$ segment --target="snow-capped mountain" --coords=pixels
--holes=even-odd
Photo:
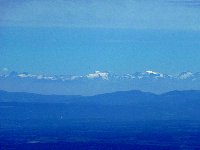
[[[105,93],[118,91],[133,90],[139,90],[157,93],[167,92],[173,90],[189,90],[193,89],[196,90],[200,90],[200,72],[195,73],[189,72],[183,72],[177,75],[170,75],[157,72],[154,71],[138,72],[131,74],[124,74],[120,75],[107,72],[95,71],[94,73],[90,73],[85,75],[51,75],[33,74],[24,72],[24,73],[11,72],[8,74],[0,74],[0,90],[30,92],[37,93],[48,94],[81,95],[92,95]]]
[[[177,76],[172,76],[165,74],[160,73],[151,71],[147,71],[143,73],[141,72],[137,72],[133,74],[126,74],[120,75],[112,74],[108,72],[95,71],[94,73],[90,73],[85,75],[50,75],[52,76],[47,75],[43,75],[39,74],[39,75],[27,73],[26,72],[22,73],[12,72],[10,74],[4,75],[0,75],[0,77],[9,78],[9,77],[22,78],[29,78],[41,80],[60,80],[64,81],[68,80],[87,79],[96,79],[109,80],[118,79],[116,80],[123,79],[135,79],[152,78],[156,78],[154,79],[163,78],[171,77],[174,78],[185,79],[194,75],[190,72],[186,72],[182,73]]]
[[[192,78],[194,76],[192,72],[184,72],[180,74],[176,77],[180,79],[185,79]]]
[[[95,71],[95,73],[92,73],[85,76],[86,77],[89,79],[100,78],[104,80],[108,80],[109,78],[109,73],[105,72]]]

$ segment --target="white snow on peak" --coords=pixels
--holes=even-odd
[[[28,76],[25,74],[19,74],[18,77],[25,78]]]
[[[17,76],[21,78],[30,78],[42,80],[42,79],[49,80],[57,80],[52,76],[48,76],[40,75],[36,75],[24,73],[19,74]]]
[[[160,73],[152,71],[146,71],[147,74],[152,74],[156,75],[160,74]]]
[[[16,75],[21,78],[26,78],[31,77],[29,78],[33,77],[36,77],[36,75],[29,74],[24,73]]]
[[[136,77],[134,75],[130,74],[126,74],[122,76],[123,78],[128,79],[134,79]]]
[[[40,80],[44,79],[45,80],[57,80],[55,77],[51,76],[37,75],[36,78]]]
[[[94,72],[96,73],[86,75],[87,78],[91,79],[98,78],[102,78],[104,80],[108,80],[108,77],[109,73],[97,71]]]
[[[82,76],[72,76],[71,75],[70,80],[75,80],[79,78],[82,78]]]
[[[185,72],[181,74],[180,73],[179,78],[184,80],[185,79],[189,78],[193,76],[193,73],[191,72]]]
[[[166,76],[163,74],[158,72],[150,71],[146,71],[146,74],[152,75],[156,75],[155,79],[156,78],[164,78]]]

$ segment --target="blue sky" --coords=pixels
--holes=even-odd
[[[6,68],[20,72],[27,71],[27,72],[53,74],[83,74],[97,70],[108,71],[116,73],[131,73],[138,71],[153,70],[172,74],[184,71],[191,71],[195,72],[199,71],[200,65],[200,1],[196,0],[187,0],[183,1],[177,0],[139,0],[141,1],[127,0],[122,1],[116,0],[86,0],[82,1],[66,0],[59,0],[55,1],[47,0],[43,1],[37,0],[0,0],[0,68]]]

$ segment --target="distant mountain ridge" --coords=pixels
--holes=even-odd
[[[130,120],[128,121],[140,120],[199,120],[200,110],[200,91],[173,91],[159,95],[151,93],[138,91],[126,91],[111,93],[104,94],[92,96],[70,96],[48,95],[43,95],[24,93],[16,93],[10,92],[0,91],[0,109],[4,114],[8,114],[7,110],[12,117],[21,119],[21,115],[25,118],[35,117],[43,119],[52,117],[59,118],[62,116],[62,119],[82,119],[86,120],[101,119],[109,121],[114,120],[118,121],[121,120]],[[6,119],[5,116],[1,116],[1,117]],[[17,111],[17,114],[13,113]]]
[[[130,101],[130,103],[131,103],[137,100],[138,101],[143,101],[143,100],[147,101],[155,99],[166,99],[164,98],[170,99],[174,99],[174,102],[177,98],[180,99],[198,99],[200,103],[200,91],[195,90],[185,91],[171,91],[166,93],[160,94],[156,94],[148,92],[143,92],[138,90],[126,91],[120,91],[112,93],[108,93],[91,96],[70,95],[44,95],[31,93],[19,92],[13,92],[1,91],[0,89],[0,102],[30,102],[51,103],[69,103],[84,102],[91,102],[91,103],[95,102],[107,104],[116,104],[117,101],[121,101],[121,104],[125,103],[126,105],[126,100]]]
[[[31,93],[19,92],[12,92],[0,91],[0,102],[31,102],[48,103],[64,103],[69,101],[69,100],[81,97],[82,96],[74,95],[75,96],[67,95],[44,95]]]
[[[94,95],[119,91],[139,90],[149,92],[160,94],[160,93],[164,93],[169,91],[178,90],[200,90],[200,72],[195,73],[189,72],[183,72],[177,75],[169,75],[153,71],[138,72],[131,74],[126,74],[122,75],[114,74],[108,72],[94,71],[96,72],[84,75],[38,75],[27,73],[22,73],[12,72],[8,74],[0,74],[0,89],[3,90],[17,92],[23,91],[24,92],[43,94],[71,95]]]

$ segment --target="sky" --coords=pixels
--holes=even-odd
[[[107,71],[115,73],[132,73],[139,71],[151,70],[171,74],[187,71],[197,72],[200,71],[200,0],[116,0],[17,0],[0,0],[0,71],[12,71],[37,73],[52,74],[83,74],[93,72],[96,70]]]

